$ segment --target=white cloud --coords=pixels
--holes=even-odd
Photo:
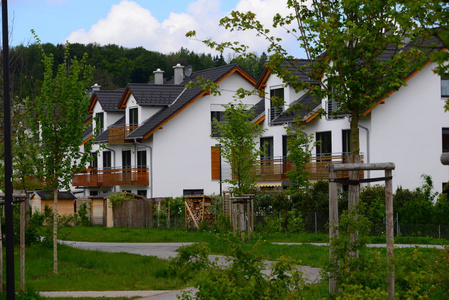
[[[260,53],[266,50],[267,45],[262,39],[255,36],[255,32],[230,32],[219,26],[219,21],[227,12],[220,12],[220,0],[198,0],[190,4],[186,13],[171,13],[167,19],[160,22],[152,16],[151,11],[130,0],[123,0],[117,5],[113,5],[109,13],[105,19],[101,19],[88,30],[81,29],[71,33],[67,39],[71,42],[108,44],[112,43],[121,45],[125,47],[133,47],[142,46],[147,49],[164,53],[177,51],[182,47],[197,52],[213,53],[214,52],[202,43],[185,37],[186,31],[195,30],[199,39],[211,38],[218,42],[241,40],[251,46],[251,50]],[[278,0],[241,0],[235,9],[243,11],[253,10],[264,24],[271,24],[275,12],[285,12]],[[284,35],[286,31],[282,29],[275,31],[279,36]]]

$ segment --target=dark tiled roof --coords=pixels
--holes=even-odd
[[[260,115],[265,112],[265,100],[263,97],[259,102],[252,107],[253,113],[254,111],[254,117],[256,117]]]
[[[311,79],[311,73],[312,71],[310,65],[310,60],[306,59],[294,59],[296,60],[291,60],[284,62],[283,67],[285,69],[291,72],[291,76],[294,76],[296,81],[304,82],[308,82],[314,84],[318,84],[319,82]]]
[[[143,106],[154,105],[161,105],[165,106],[169,105],[175,101],[184,88],[183,86],[178,85],[160,84],[162,85],[154,84],[131,83],[127,85],[129,89],[139,105]]]
[[[142,138],[150,132],[155,129],[159,126],[167,119],[174,115],[175,113],[186,105],[204,90],[197,88],[193,88],[189,89],[185,88],[177,100],[170,106],[164,108],[148,119],[138,128],[126,137],[126,139],[138,139]]]
[[[106,130],[101,133],[95,138],[95,142],[99,143],[104,142],[108,142],[109,140],[109,128],[114,127],[118,127],[125,126],[125,116],[124,116],[118,120],[107,128]]]
[[[117,90],[104,90],[96,91],[95,94],[97,97],[100,104],[105,112],[109,112],[120,111],[118,108],[118,105],[122,97],[124,90],[125,89],[121,89]]]
[[[83,136],[83,140],[86,141],[88,137],[89,138],[92,135],[93,131],[93,129],[92,122],[88,124],[85,128]]]
[[[280,115],[272,121],[272,124],[282,124],[291,122],[295,120],[295,119],[304,120],[304,118],[321,105],[321,101],[317,101],[316,97],[311,93],[307,93],[295,101],[291,104],[289,109],[285,111]]]
[[[49,190],[43,191],[44,190],[39,190],[34,192],[42,199],[53,199],[53,190]],[[71,200],[76,199],[76,198],[73,193],[70,192],[58,191],[58,199]]]
[[[144,121],[142,125],[126,137],[126,139],[138,139],[142,138],[155,129],[156,129],[166,120],[171,117],[188,104],[203,92],[203,90],[197,87],[191,88],[186,88],[183,86],[193,79],[194,82],[198,78],[203,78],[215,82],[217,82],[238,66],[237,64],[232,64],[215,68],[193,72],[190,78],[186,77],[183,82],[179,85],[179,94],[176,100],[168,106],[164,108],[148,119]],[[160,87],[165,89],[178,86],[170,85],[170,81],[168,84],[160,85]]]

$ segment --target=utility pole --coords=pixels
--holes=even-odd
[[[4,144],[5,188],[5,208],[6,260],[6,286],[7,298],[8,300],[15,299],[14,257],[14,247],[13,216],[13,195],[12,172],[11,118],[9,64],[9,40],[8,36],[9,32],[8,25],[8,13],[7,0],[2,0],[2,13],[3,55],[2,59],[3,65],[3,82],[4,104]]]

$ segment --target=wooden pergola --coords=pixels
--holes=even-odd
[[[330,241],[338,237],[338,227],[339,223],[338,208],[338,196],[337,183],[344,183],[353,185],[357,185],[364,182],[368,182],[385,181],[385,197],[386,213],[387,263],[389,268],[387,277],[388,285],[388,299],[394,299],[394,264],[393,260],[394,256],[394,231],[393,208],[392,176],[392,172],[395,168],[395,164],[391,162],[385,163],[372,163],[328,164],[326,167],[329,173],[329,237]],[[375,178],[360,179],[356,181],[337,179],[337,171],[364,171],[367,170],[385,170],[385,177]],[[329,293],[334,294],[337,287],[337,282],[336,275],[331,272],[329,283]],[[331,242],[329,249],[329,253],[330,261],[335,261],[334,254],[334,250]]]

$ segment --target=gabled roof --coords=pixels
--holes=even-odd
[[[282,113],[276,118],[272,122],[272,124],[283,124],[292,122],[296,120],[303,121],[307,121],[309,116],[310,116],[321,107],[321,100],[317,99],[310,91],[302,96],[298,99],[291,103],[290,108]]]
[[[118,109],[118,105],[122,97],[124,89],[120,89],[118,90],[101,90],[97,91],[93,94],[91,98],[91,102],[89,106],[89,113],[93,113],[93,110],[96,103],[98,101],[105,112],[110,112],[121,111]]]
[[[34,192],[34,194],[38,195],[41,199],[45,199],[48,200],[53,199],[53,190],[48,190],[44,191],[43,190],[39,190]],[[72,200],[76,199],[76,198],[72,192],[62,191],[58,191],[58,199],[61,200]]]
[[[201,78],[209,80],[217,84],[235,72],[240,75],[252,85],[255,85],[255,80],[236,64],[227,65],[219,67],[195,72],[189,78],[185,77],[183,82],[179,85],[158,85],[157,88],[175,89],[179,91],[178,95],[172,102],[155,114],[143,122],[143,124],[126,137],[126,140],[140,139],[149,137],[150,136],[179,113],[195,101],[208,93],[199,87],[185,88],[185,84],[192,80],[194,81],[198,78]],[[129,95],[125,94],[122,100],[121,105],[125,104]],[[156,86],[153,84],[148,84],[151,86]],[[127,91],[132,91],[131,89],[127,89]]]
[[[294,77],[296,81],[307,82],[314,84],[318,84],[317,80],[312,80],[310,76],[311,74],[311,69],[309,66],[311,61],[307,59],[296,59],[287,61],[282,64],[282,68],[290,73],[289,77]],[[266,82],[273,71],[269,68],[265,68],[256,85],[256,89],[261,90],[265,89]]]
[[[158,84],[130,83],[125,90],[121,97],[120,102],[117,107],[121,109],[125,108],[126,102],[131,94],[133,95],[137,103],[141,106],[167,106],[173,103],[185,87],[180,85]]]

